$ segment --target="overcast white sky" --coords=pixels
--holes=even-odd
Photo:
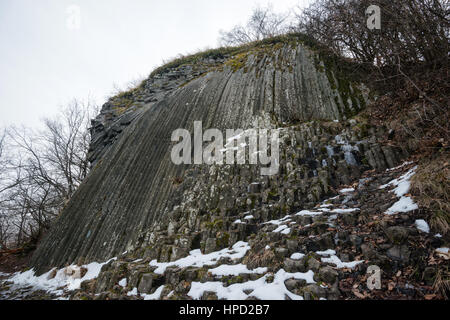
[[[234,25],[245,22],[257,4],[268,5],[268,0],[61,0],[0,0],[0,127],[12,124],[23,124],[36,127],[42,117],[55,114],[59,106],[74,98],[86,99],[89,95],[99,104],[103,103],[116,84],[122,87],[135,78],[146,76],[165,59],[203,49],[216,47],[220,29],[229,30]],[[272,0],[274,10],[281,12],[298,5],[305,6],[311,0]],[[73,5],[80,7],[81,19],[80,29],[73,28],[73,11],[67,11]]]

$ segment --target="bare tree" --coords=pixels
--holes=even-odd
[[[396,65],[399,59],[406,64],[422,61],[432,64],[447,62],[449,49],[448,39],[450,27],[449,20],[450,6],[448,1],[438,0],[406,0],[402,1],[380,0],[316,0],[311,6],[297,15],[298,21],[297,30],[310,36],[334,50],[337,54],[350,56],[363,63],[378,64],[379,66]],[[366,25],[365,11],[371,5],[378,5],[381,9],[381,30],[369,30]]]
[[[273,8],[270,5],[266,7],[259,7],[255,8],[250,18],[245,26],[239,25],[235,26],[231,31],[226,32],[222,30],[220,32],[220,36],[219,40],[221,44],[226,46],[241,45],[255,41],[280,35],[288,31],[288,23],[289,14],[281,14],[274,12]]]
[[[90,121],[98,110],[91,101],[83,102],[78,100],[74,100],[66,106],[62,108],[56,117],[43,119],[44,128],[37,131],[22,127],[11,127],[2,135],[0,150],[4,150],[4,142],[7,138],[9,142],[9,157],[4,162],[4,152],[0,152],[0,165],[5,168],[4,178],[0,183],[0,199],[1,203],[0,212],[0,242],[10,241],[13,233],[15,243],[20,244],[31,239],[36,239],[47,229],[51,222],[59,213],[64,205],[70,198],[87,175],[89,168],[87,157],[90,140],[89,128]]]

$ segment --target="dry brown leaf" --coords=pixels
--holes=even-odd
[[[361,299],[365,299],[366,296],[360,293],[360,292],[356,290],[352,290],[353,294],[357,297]]]
[[[388,283],[388,290],[391,291],[395,288],[395,283],[391,281]]]

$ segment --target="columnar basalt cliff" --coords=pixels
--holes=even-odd
[[[331,61],[295,38],[264,42],[237,52],[211,53],[180,65],[169,66],[156,71],[136,89],[110,99],[103,107],[100,114],[92,123],[92,142],[89,156],[93,169],[37,248],[31,264],[39,273],[68,264],[107,260],[127,252],[164,262],[182,258],[195,248],[207,253],[231,246],[256,232],[255,224],[233,224],[244,212],[262,223],[304,209],[309,209],[326,198],[336,195],[338,187],[358,180],[363,172],[370,169],[382,170],[394,166],[407,157],[408,151],[379,143],[386,129],[369,127],[365,118],[357,116],[369,100],[370,95],[366,87],[344,72],[339,64]],[[202,121],[204,128],[232,129],[265,128],[280,129],[280,172],[273,176],[260,176],[259,165],[225,165],[221,166],[191,165],[174,165],[170,159],[171,133],[178,128],[186,128],[192,132],[194,121]]]

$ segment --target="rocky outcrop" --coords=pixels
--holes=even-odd
[[[90,156],[93,167],[85,182],[81,185],[33,256],[32,265],[40,274],[51,267],[76,262],[81,264],[93,261],[105,261],[126,251],[134,252],[163,261],[175,261],[194,249],[211,252],[227,247],[257,232],[256,224],[230,224],[245,212],[260,221],[268,221],[301,209],[310,208],[326,197],[334,195],[338,186],[358,179],[366,169],[382,170],[393,166],[407,155],[407,150],[386,146],[378,142],[385,133],[383,128],[369,128],[365,119],[356,116],[365,106],[368,94],[363,85],[352,82],[312,49],[297,41],[260,44],[230,56],[204,57],[194,63],[165,69],[153,75],[135,90],[119,95],[107,103],[93,123]],[[186,165],[176,166],[170,160],[171,132],[179,127],[192,131],[194,121],[203,121],[203,127],[221,129],[278,128],[282,139],[279,174],[270,177],[259,175],[259,165],[190,166]],[[321,242],[309,244],[311,248],[324,248],[331,241],[324,236]],[[355,218],[348,216],[349,224]],[[327,279],[333,275],[327,271]]]
[[[432,286],[439,277],[439,268],[447,266],[449,257],[448,248],[442,248],[446,241],[423,227],[423,212],[411,208],[393,215],[385,212],[399,200],[395,183],[409,181],[404,178],[414,172],[414,163],[408,163],[392,170],[384,170],[379,173],[371,170],[345,188],[339,190],[338,195],[313,204],[310,210],[294,211],[277,219],[267,220],[256,208],[206,224],[201,228],[205,234],[206,242],[189,241],[191,236],[172,226],[154,236],[158,241],[125,253],[100,265],[71,266],[58,270],[53,270],[36,279],[29,275],[19,275],[6,280],[0,286],[0,299],[42,299],[59,298],[80,300],[115,299],[248,299],[303,299],[308,300],[329,299],[439,299]],[[379,287],[369,288],[371,270],[379,270]],[[75,278],[82,282],[79,288],[73,288]],[[42,284],[33,288],[32,283]],[[235,241],[241,236],[244,241]],[[230,237],[220,237],[228,233]],[[25,277],[31,280],[24,283]]]

